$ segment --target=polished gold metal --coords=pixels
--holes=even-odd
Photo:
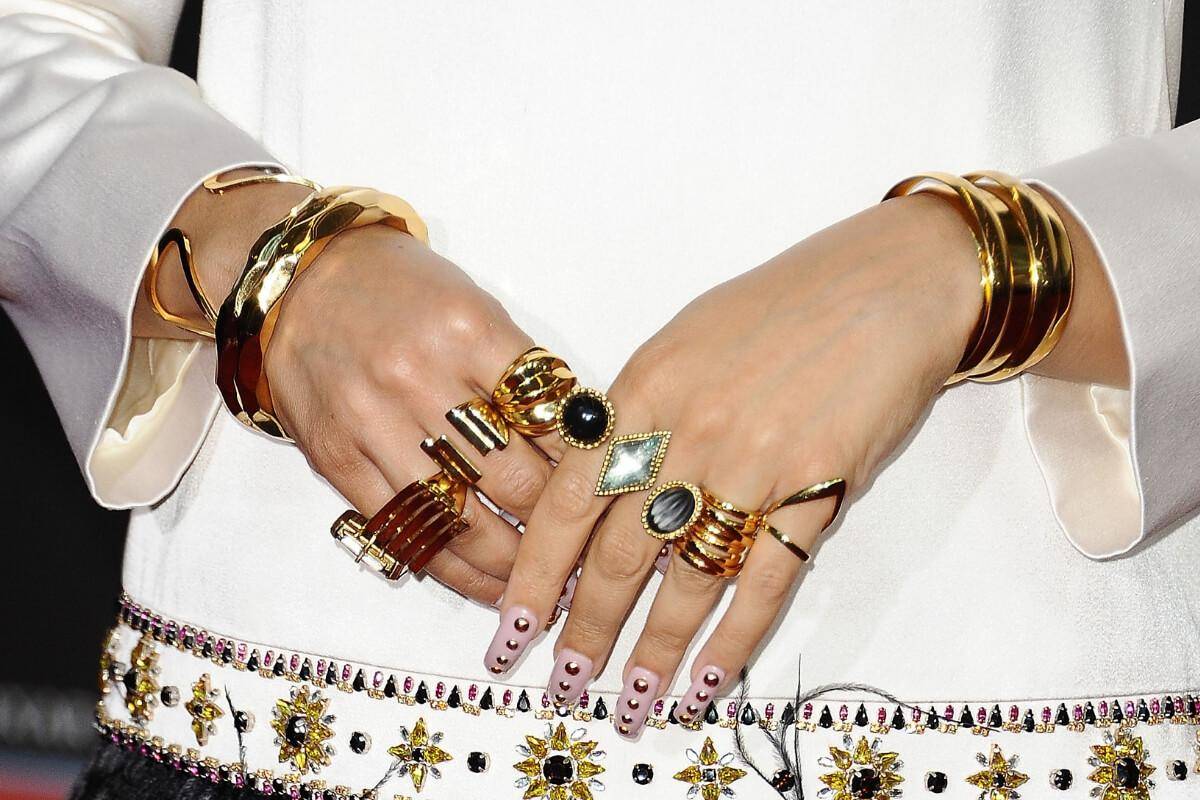
[[[158,241],[150,257],[143,284],[147,299],[153,311],[163,320],[184,330],[209,339],[215,338],[217,311],[204,290],[195,267],[190,238],[181,228],[173,227],[168,229]],[[203,318],[201,323],[170,312],[162,303],[158,290],[158,282],[163,260],[171,247],[175,247],[180,261],[183,277],[195,303]],[[304,185],[316,191],[319,187],[306,179],[290,175],[274,167],[263,167],[259,174],[223,180],[224,172],[206,179],[202,185],[209,192],[218,195],[235,188],[262,183],[284,183]]]
[[[264,231],[252,248],[246,266],[217,316],[218,369],[216,382],[228,409],[244,424],[276,438],[288,438],[274,411],[274,404],[263,367],[265,355],[279,315],[284,294],[301,274],[309,268],[333,238],[345,231],[381,223],[426,242],[427,228],[409,205],[401,199],[369,189],[343,186],[319,190],[295,207],[282,221]]]
[[[1048,354],[1060,339],[1071,304],[1073,289],[1073,257],[1065,226],[1055,208],[1038,192],[1012,176],[993,171],[977,171],[958,177],[941,173],[920,174],[901,182],[891,189],[884,199],[916,192],[931,192],[950,201],[971,229],[980,257],[983,310],[962,360],[947,385],[966,379],[983,383],[1004,380],[1029,369]]]
[[[1015,342],[1005,363],[990,373],[971,376],[972,381],[997,382],[1026,371],[1047,355],[1057,343],[1065,325],[1073,294],[1073,257],[1065,226],[1059,214],[1040,193],[1013,177],[994,171],[980,171],[964,176],[1002,201],[1019,229],[1019,236],[1006,227],[1014,260],[1014,288],[1023,283],[1029,286],[1030,303],[1023,326],[1013,325],[1014,331],[1006,336]],[[1016,239],[1022,239],[1028,255],[1023,259],[1018,257],[1021,245],[1013,245]]]
[[[156,244],[147,267],[143,285],[148,302],[155,313],[163,320],[182,329],[209,339],[215,338],[216,312],[202,287],[194,265],[190,240],[180,228],[172,227],[166,231]],[[171,312],[162,304],[158,291],[158,282],[162,263],[170,247],[175,247],[180,261],[183,276],[194,301],[204,318],[204,322],[197,322]]]
[[[603,444],[610,436],[615,425],[616,413],[612,404],[604,393],[594,388],[578,386],[574,386],[563,398],[556,410],[556,427],[560,436],[568,445],[580,449],[593,449]],[[596,440],[588,442],[583,441],[571,435],[567,429],[561,413],[570,397],[577,394],[586,394],[601,401],[606,411],[607,419],[605,430]]]
[[[446,418],[451,424],[481,455],[486,455],[494,450],[502,450],[508,445],[509,437],[508,425],[498,410],[484,399],[476,397],[455,407],[446,413]]]
[[[1008,246],[992,195],[963,178],[952,174],[934,172],[915,175],[896,184],[884,196],[884,200],[919,192],[932,193],[949,201],[968,225],[975,241],[981,272],[980,283],[983,294],[983,305],[979,320],[956,371],[947,381],[947,386],[977,374],[985,374],[1000,366],[1005,358],[996,356],[999,339],[1007,321],[1011,299],[1012,269]]]
[[[353,555],[356,562],[366,561],[389,580],[396,580],[408,572],[418,573],[453,538],[469,528],[462,518],[469,488],[479,481],[481,473],[445,436],[426,440],[421,443],[422,450],[440,467],[440,471],[426,479],[415,481],[404,488],[370,518],[354,510],[345,511],[331,526],[331,535]]]
[[[565,361],[544,348],[535,346],[518,356],[505,370],[492,392],[491,403],[507,423],[522,434],[535,437],[550,433],[557,428],[559,407],[576,386],[577,379]]]
[[[703,491],[697,485],[684,481],[675,480],[663,483],[656,487],[646,498],[643,504],[641,522],[644,529],[650,536],[665,542],[671,542],[683,535],[697,522],[704,511],[704,498]],[[653,502],[662,494],[676,488],[685,489],[691,493],[693,500],[693,510],[689,518],[678,528],[674,531],[664,533],[656,531],[650,523],[650,513]]]
[[[698,570],[714,577],[724,578],[737,576],[758,533],[758,515],[721,499],[702,489],[703,510],[694,522],[686,528],[684,534],[674,540],[675,551],[683,561]]]
[[[802,562],[810,561],[810,554],[801,546],[792,540],[789,535],[771,525],[767,520],[768,516],[785,507],[812,502],[828,498],[834,498],[834,507],[822,529],[827,529],[838,516],[843,504],[847,487],[846,481],[839,477],[814,484],[799,490],[784,498],[770,505],[759,514],[759,527],[778,541]]]

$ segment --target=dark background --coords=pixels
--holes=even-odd
[[[95,666],[102,634],[112,621],[113,601],[118,591],[123,532],[128,514],[104,511],[92,502],[34,365],[7,317],[0,313],[0,357],[6,388],[0,392],[0,496],[5,552],[0,564],[4,619],[0,663],[0,800],[57,796],[94,740],[89,723],[95,696]],[[1200,118],[1200,0],[1192,0],[1185,21],[1183,71],[1176,124]],[[171,63],[182,72],[195,75],[201,0],[187,0]]]

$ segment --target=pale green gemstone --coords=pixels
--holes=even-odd
[[[610,444],[610,453],[609,464],[597,487],[597,494],[616,493],[649,486],[656,476],[659,462],[656,458],[668,438],[662,434],[654,434],[637,439],[615,441]]]

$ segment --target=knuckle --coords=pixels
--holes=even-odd
[[[623,585],[640,580],[649,565],[643,545],[642,539],[647,538],[639,532],[635,536],[625,531],[609,530],[601,533],[593,543],[589,559],[606,579],[610,582]]]
[[[695,441],[721,441],[728,436],[730,425],[730,416],[722,398],[703,397],[690,404],[686,415],[688,436]]]
[[[514,461],[499,469],[498,478],[503,495],[508,501],[507,505],[512,509],[524,512],[531,510],[536,504],[545,485],[545,478],[542,473],[526,464]]]
[[[783,561],[777,563],[770,563],[759,570],[754,579],[754,591],[761,599],[761,603],[771,608],[776,608],[782,605],[788,598],[792,590],[794,582],[794,576],[792,570]]]
[[[711,576],[697,569],[679,558],[675,558],[670,568],[673,572],[671,580],[683,594],[693,597],[704,597],[716,593],[722,585],[722,579]]]
[[[612,640],[616,632],[608,620],[600,616],[573,607],[567,618],[567,624],[562,636],[563,642],[568,646],[585,653],[603,650],[605,645]]]
[[[309,462],[320,474],[336,483],[350,479],[361,472],[367,463],[356,447],[340,437],[328,436],[319,436],[308,442],[305,454]]]
[[[476,347],[491,328],[495,313],[488,302],[483,298],[472,296],[446,301],[442,311],[442,326],[446,336],[450,341],[466,347]]]
[[[423,368],[407,347],[398,343],[382,347],[370,360],[368,366],[370,378],[375,385],[389,392],[406,393],[421,385]]]
[[[639,645],[639,649],[655,653],[657,658],[674,662],[689,646],[692,639],[691,633],[663,626],[656,626],[652,628],[648,627],[643,633]]]
[[[781,455],[785,447],[785,435],[780,426],[770,425],[760,425],[749,431],[745,432],[742,438],[751,453],[759,457],[777,457]]]
[[[557,521],[566,523],[579,522],[588,519],[592,511],[593,501],[592,492],[594,488],[592,478],[576,468],[560,464],[556,469],[553,482],[546,495],[549,511]]]

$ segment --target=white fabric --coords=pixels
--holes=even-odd
[[[863,679],[910,698],[1036,698],[1132,694],[1193,685],[1200,668],[1198,468],[1195,416],[1196,349],[1195,222],[1200,203],[1193,129],[1115,146],[1055,167],[1040,167],[1169,125],[1179,46],[1180,4],[1087,2],[755,3],[737,9],[691,2],[622,5],[269,2],[207,1],[198,80],[212,113],[183,78],[137,63],[114,22],[93,34],[72,23],[84,6],[42,2],[42,16],[0,19],[0,204],[0,277],[8,308],[37,357],[82,462],[101,432],[128,347],[128,308],[149,246],[186,192],[214,168],[275,157],[316,181],[372,185],[405,196],[430,223],[432,245],[491,290],[535,340],[562,353],[590,385],[606,386],[631,352],[692,297],[871,202],[897,177],[933,167],[956,172],[985,166],[1039,177],[1081,212],[1114,274],[1135,366],[1134,411],[1096,413],[1073,388],[1058,398],[1034,385],[1023,407],[1020,382],[948,390],[826,541],[751,673],[754,694],[790,694],[800,652],[805,683]],[[496,618],[427,580],[388,584],[360,570],[330,543],[326,526],[345,506],[295,449],[255,436],[221,413],[177,488],[155,507],[134,511],[126,551],[125,585],[133,596],[165,612],[242,638],[412,671],[485,680],[480,660]],[[149,2],[109,4],[146,41],[142,57],[162,57],[173,15]],[[142,498],[169,493],[194,444],[162,438],[158,481],[140,477]],[[598,687],[611,692],[650,604],[644,595]],[[515,685],[541,686],[553,661],[545,641],[506,679]],[[213,391],[190,383],[170,409],[206,422]],[[1149,531],[1172,529],[1117,560],[1084,559],[1057,528],[1062,521],[1079,547],[1094,556],[1122,552]]]

